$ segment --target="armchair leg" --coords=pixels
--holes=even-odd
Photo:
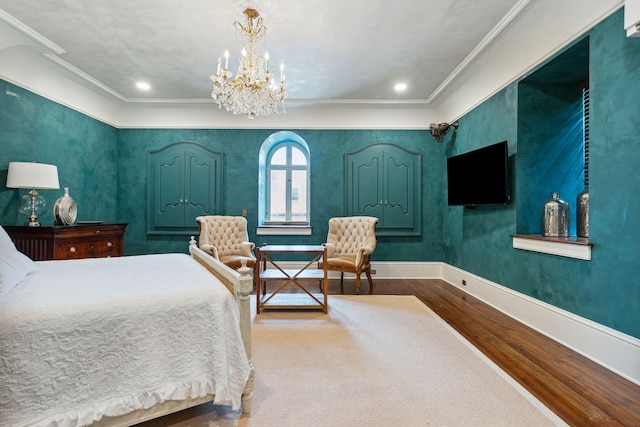
[[[369,293],[370,295],[373,294],[374,290],[374,286],[371,274],[370,269],[366,269],[365,271],[369,284]]]
[[[360,292],[360,285],[361,283],[360,278],[360,274],[358,273],[356,273],[356,292],[359,296]]]
[[[341,294],[345,293],[344,292],[343,285],[343,278],[344,274],[345,273],[341,272],[340,280],[340,284]]]

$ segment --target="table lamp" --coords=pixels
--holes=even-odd
[[[29,218],[28,226],[35,227],[41,226],[37,219],[47,211],[47,202],[35,189],[59,189],[59,183],[57,166],[53,165],[31,162],[10,162],[8,170],[6,185],[7,188],[26,188],[31,190],[22,197],[19,209],[19,213]]]

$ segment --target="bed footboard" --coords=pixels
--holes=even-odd
[[[247,357],[251,366],[251,372],[242,396],[242,409],[243,413],[249,413],[251,410],[252,394],[254,387],[254,373],[252,359],[252,345],[251,312],[250,296],[253,291],[253,270],[244,264],[237,271],[232,269],[199,248],[198,248],[193,235],[190,240],[189,251],[191,256],[219,279],[229,290],[235,297],[238,303],[240,314],[240,323],[241,333]]]

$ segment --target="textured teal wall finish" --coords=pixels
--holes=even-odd
[[[517,85],[511,85],[459,120],[459,128],[452,138],[444,141],[445,155],[449,157],[506,140],[508,141],[509,169],[511,179],[512,201],[509,205],[479,206],[473,211],[460,206],[447,207],[446,196],[443,205],[443,237],[444,261],[448,263],[499,283],[504,283],[509,269],[509,260],[504,258],[502,254],[511,251],[511,239],[508,234],[515,232],[516,213],[514,201],[513,171],[515,166],[517,110]]]
[[[0,225],[15,225],[24,223],[26,218],[17,213],[18,200],[27,191],[5,188],[8,163],[14,161],[33,161],[57,165],[61,189],[39,191],[50,205],[48,211],[39,221],[45,225],[53,225],[53,206],[58,197],[63,196],[63,187],[69,187],[71,196],[75,199],[78,206],[78,220],[101,220],[112,223],[116,220],[117,148],[117,129],[4,81],[0,79]]]
[[[516,232],[517,212],[522,203],[517,189],[539,179],[536,167],[519,169],[520,130],[520,120],[518,82],[514,82],[460,119],[459,130],[449,133],[442,144],[435,142],[426,131],[350,130],[304,130],[296,131],[308,144],[312,155],[311,200],[313,235],[296,237],[255,236],[259,148],[273,130],[118,130],[0,80],[0,221],[4,226],[23,222],[16,212],[19,191],[3,188],[9,161],[36,161],[58,164],[62,186],[69,186],[79,205],[79,219],[129,222],[126,237],[126,254],[186,251],[185,237],[147,236],[145,230],[147,152],[180,141],[191,141],[225,154],[225,213],[235,215],[247,208],[250,237],[255,243],[319,243],[325,241],[329,218],[344,212],[343,155],[380,142],[398,145],[423,155],[423,198],[422,237],[380,237],[373,261],[444,261],[507,287],[631,335],[640,338],[640,156],[639,132],[640,66],[640,38],[625,38],[622,9],[589,31],[591,107],[590,240],[594,243],[592,262],[513,249],[509,234]],[[444,176],[446,157],[508,139],[513,198],[509,206],[479,207],[476,211],[446,205]],[[52,204],[62,190],[42,192]],[[542,201],[529,201],[536,210]],[[50,213],[42,220],[52,222]]]
[[[587,317],[593,316],[607,318],[606,324],[640,337],[640,136],[640,38],[627,38],[620,29],[623,25],[623,14],[620,10],[615,15],[598,26],[592,33],[591,73],[591,131],[590,199],[591,207],[590,239],[596,244],[594,252],[593,275],[588,276],[584,299],[589,302]]]
[[[535,210],[542,201],[521,201],[522,194],[515,194],[516,200],[509,208],[499,207],[470,211],[459,208],[444,208],[443,229],[444,261],[528,295],[636,337],[640,337],[640,189],[640,146],[638,142],[640,127],[640,38],[626,38],[623,29],[623,10],[617,12],[590,31],[591,148],[590,181],[590,240],[594,245],[591,262],[514,249],[508,234],[516,231],[514,204],[519,207],[531,203]],[[517,189],[539,180],[538,168],[520,168],[520,132],[525,133],[523,129],[517,129],[518,114],[538,114],[524,109],[516,112],[518,92],[514,83],[460,119],[460,125],[455,142],[444,148],[447,156],[505,139],[509,140],[510,154],[516,151]]]
[[[423,153],[425,167],[422,172],[424,204],[422,222],[422,236],[407,238],[379,237],[377,249],[373,256],[373,260],[398,261],[436,261],[441,259],[442,146],[434,141],[427,131],[357,130],[296,130],[295,132],[307,142],[311,156],[311,224],[313,228],[311,236],[256,236],[255,229],[258,219],[258,168],[260,147],[276,130],[191,130],[187,129],[157,130],[124,129],[119,131],[119,156],[118,219],[129,223],[125,250],[128,254],[176,251],[185,251],[185,237],[147,236],[145,223],[146,165],[148,151],[158,149],[179,141],[190,141],[225,154],[224,204],[227,215],[239,215],[246,208],[250,239],[258,245],[265,243],[294,244],[319,244],[326,240],[329,217],[344,215],[344,154],[358,150],[368,145],[381,142],[395,144],[411,151]]]

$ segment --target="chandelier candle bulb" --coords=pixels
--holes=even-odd
[[[269,56],[268,52],[265,52],[264,59],[265,57],[265,70],[268,74],[268,68]]]
[[[229,51],[227,50],[226,49],[224,53],[225,59],[225,70],[229,69],[228,68]]]

